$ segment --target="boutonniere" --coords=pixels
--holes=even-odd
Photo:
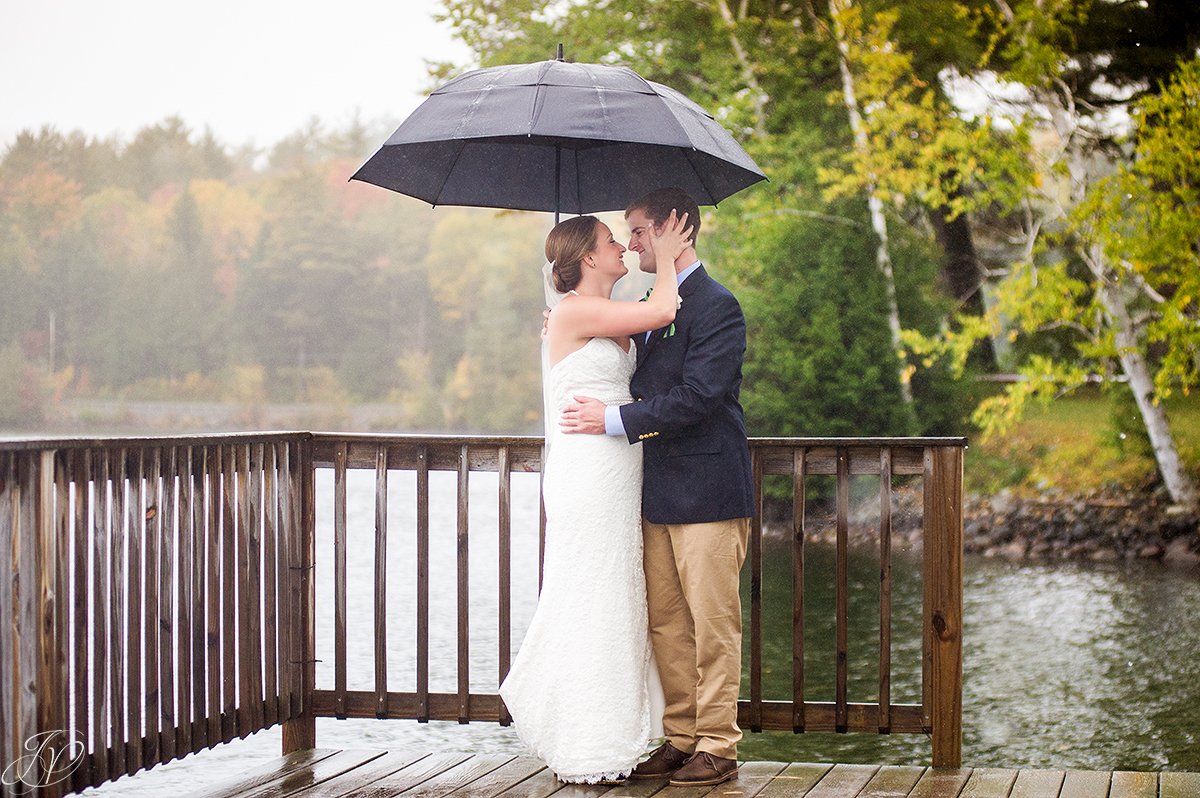
[[[676,326],[673,321],[663,332],[662,337],[664,339],[674,336],[676,332]],[[653,287],[651,287],[639,301],[647,301],[653,293]],[[677,295],[677,310],[681,309],[682,305],[682,297]]]
[[[643,302],[649,299],[653,292],[653,287],[651,287],[639,301]],[[682,297],[677,295],[677,310],[682,307]]]

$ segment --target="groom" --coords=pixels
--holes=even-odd
[[[655,273],[655,258],[647,243],[650,228],[665,222],[673,209],[693,226],[692,243],[675,261],[681,304],[674,323],[636,338],[638,366],[631,380],[632,404],[607,407],[596,399],[580,397],[562,413],[564,432],[621,435],[644,446],[643,527],[650,633],[667,703],[662,723],[668,740],[636,768],[630,778],[667,778],[676,786],[714,785],[737,777],[737,744],[742,735],[736,721],[741,667],[741,622],[739,572],[745,557],[750,520],[754,510],[754,490],[739,391],[746,328],[741,308],[731,293],[708,275],[695,250],[701,220],[696,202],[679,188],[656,190],[631,204],[625,214],[631,230],[629,249],[638,253],[642,272]]]

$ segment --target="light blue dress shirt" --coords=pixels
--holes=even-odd
[[[625,436],[626,434],[620,414],[620,405],[609,405],[605,411],[605,431],[608,436]],[[677,286],[682,284],[692,273],[702,265],[702,261],[698,260],[677,274]],[[644,342],[648,342],[652,331],[645,332]]]

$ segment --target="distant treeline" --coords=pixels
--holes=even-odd
[[[27,424],[52,415],[55,402],[68,397],[228,401],[251,406],[274,402],[392,402],[398,429],[533,432],[541,431],[538,342],[542,301],[539,272],[548,215],[438,207],[346,179],[386,136],[386,130],[302,131],[265,154],[235,150],[170,118],[123,143],[48,130],[21,133],[5,150],[0,169],[0,422]],[[852,227],[818,221],[757,226],[750,237],[740,230],[736,212],[710,212],[700,251],[714,273],[741,294],[751,328],[743,398],[758,434],[879,434],[906,430],[880,282],[865,215]],[[945,309],[929,291],[936,274],[935,257],[921,237],[896,233],[899,289],[907,323],[931,328]],[[931,394],[935,382],[924,373],[915,380],[927,427],[960,417],[963,409]]]
[[[544,216],[430,206],[347,178],[387,134],[360,129],[323,134],[316,125],[280,143],[266,154],[229,148],[170,119],[142,130],[128,143],[48,130],[21,133],[4,151],[0,169],[0,423],[29,423],[52,411],[54,400],[72,396],[223,400],[241,403],[390,401],[396,405],[396,425],[405,428],[531,431],[539,427],[538,329],[542,305],[539,268],[547,220]]]

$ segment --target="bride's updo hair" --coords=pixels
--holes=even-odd
[[[554,227],[547,237],[545,247],[545,258],[554,264],[552,271],[555,288],[559,293],[565,293],[577,287],[581,281],[582,271],[582,259],[596,249],[596,237],[599,220],[592,216],[577,216],[561,222]]]

